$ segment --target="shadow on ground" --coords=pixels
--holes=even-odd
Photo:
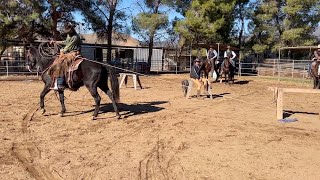
[[[287,118],[294,114],[300,114],[315,115],[319,115],[319,113],[309,112],[295,111],[284,111],[283,114],[283,118]]]

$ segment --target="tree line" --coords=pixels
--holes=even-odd
[[[69,0],[1,0],[0,13],[0,54],[2,54],[8,44],[6,40],[17,39],[31,42],[38,36],[60,40],[59,24],[69,21],[76,23],[74,13],[81,13],[85,22],[82,26],[89,28],[102,38],[106,38],[108,43],[108,60],[111,60],[111,54],[112,32],[135,33],[150,48],[148,62],[151,62],[152,51],[155,41],[170,40],[178,44],[179,48],[198,43],[205,43],[210,44],[219,42],[232,45],[244,50],[251,50],[257,53],[275,52],[278,47],[285,46],[313,45],[318,43],[316,37],[312,34],[319,25],[320,15],[320,0],[314,0],[133,0],[136,9],[130,9],[130,5],[125,8],[120,7],[121,0],[83,0],[79,1]],[[168,9],[180,13],[183,18],[179,18],[169,21]],[[130,17],[129,11],[139,11],[136,15]],[[131,18],[131,26],[127,25],[127,20]]]

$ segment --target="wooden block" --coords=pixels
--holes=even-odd
[[[282,89],[278,89],[278,93],[276,94],[278,94],[277,99],[277,119],[280,120],[278,119],[283,119],[283,91]]]
[[[132,75],[133,79],[134,89],[137,90],[137,75],[134,74]]]
[[[120,89],[121,87],[124,82],[127,75],[124,73],[120,73],[120,79],[121,79],[119,87]]]

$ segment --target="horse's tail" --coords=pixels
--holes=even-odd
[[[108,68],[108,69],[111,82],[111,88],[114,99],[116,103],[119,103],[120,101],[120,96],[119,83],[116,73],[115,68],[111,67]]]

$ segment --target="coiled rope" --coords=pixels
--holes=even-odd
[[[60,49],[63,47],[60,45],[55,43],[52,45],[48,42],[42,42],[38,47],[38,51],[41,57],[47,59],[51,59],[57,55],[60,51]]]

